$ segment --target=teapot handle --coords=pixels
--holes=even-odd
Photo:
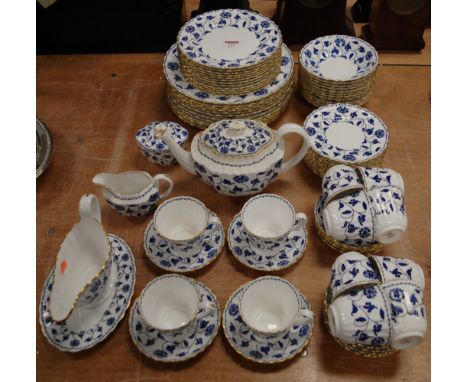
[[[101,212],[99,202],[96,196],[92,194],[86,194],[81,197],[79,205],[80,218],[87,217],[97,220],[101,224]]]
[[[308,150],[310,146],[309,141],[309,137],[305,131],[302,126],[294,123],[287,123],[280,127],[277,132],[277,136],[279,144],[279,148],[284,151],[285,148],[284,135],[291,133],[295,133],[301,135],[303,139],[303,144],[299,151],[291,158],[287,162],[283,163],[281,168],[280,173],[288,170],[295,166],[299,161],[303,159]]]

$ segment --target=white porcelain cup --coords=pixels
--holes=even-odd
[[[306,215],[302,213],[296,213],[293,206],[283,197],[273,194],[262,194],[250,198],[244,205],[241,212],[241,219],[247,235],[254,248],[263,252],[271,252],[278,251],[281,245],[291,232],[295,231],[306,225],[307,221]]]
[[[314,315],[312,311],[301,307],[301,299],[298,290],[286,280],[282,278],[274,276],[267,276],[257,278],[245,286],[239,301],[240,314],[242,319],[247,326],[257,334],[269,336],[274,335],[281,335],[296,325],[301,325],[309,323],[313,321]]]
[[[405,282],[394,282],[381,287],[385,292],[389,302],[392,320],[392,324],[391,346],[398,350],[407,349],[415,346],[423,340],[427,327],[425,307],[423,301],[423,292],[420,287],[413,283]]]
[[[142,318],[145,323],[152,328],[157,330],[162,333],[173,334],[183,334],[185,330],[190,330],[196,322],[196,320],[203,318],[217,310],[216,305],[208,301],[204,302],[201,300],[201,296],[193,280],[187,277],[176,274],[169,274],[158,277],[149,283],[142,292],[139,301],[139,307]]]
[[[395,186],[399,188],[404,192],[404,182],[402,176],[397,172],[391,169],[387,168],[380,168],[358,167],[357,170],[359,172],[363,182],[366,189],[371,189],[375,187],[386,186]]]
[[[327,170],[322,180],[322,191],[325,208],[330,201],[354,190],[364,189],[363,182],[359,173],[352,167],[344,165],[335,165]]]
[[[403,191],[395,186],[384,186],[382,187],[375,187],[367,191],[368,196],[371,203],[371,207],[374,213],[374,233],[377,241],[384,244],[389,244],[399,241],[406,231],[408,222],[404,202]]]
[[[210,224],[221,224],[218,218],[212,215],[203,203],[195,198],[187,196],[179,196],[167,200],[159,205],[154,215],[153,221],[156,232],[167,241],[171,248],[176,251],[178,256],[191,256],[195,253],[200,251],[203,243],[204,235],[205,231]]]

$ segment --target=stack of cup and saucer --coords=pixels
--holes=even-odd
[[[79,209],[81,219],[67,235],[60,248],[54,268],[50,271],[42,291],[39,309],[39,319],[43,333],[50,344],[62,351],[76,352],[91,348],[106,339],[122,319],[133,295],[136,273],[134,257],[128,245],[118,236],[105,233],[101,223],[101,213],[98,200],[94,195],[85,195],[81,198]]]
[[[310,304],[302,293],[294,286],[285,279],[274,276],[265,276],[256,279],[246,284],[235,291],[226,304],[223,316],[223,327],[226,338],[235,351],[243,357],[259,363],[278,363],[283,362],[301,353],[308,343],[314,324],[314,316]]]
[[[145,287],[140,296],[135,302],[130,313],[129,328],[131,337],[136,347],[144,354],[155,361],[168,362],[180,362],[194,357],[206,349],[216,337],[221,322],[221,313],[215,296],[211,290],[201,283],[193,279],[177,274],[168,274],[156,278]]]
[[[160,268],[172,272],[188,272],[197,270],[207,265],[216,259],[224,246],[225,236],[222,224],[218,217],[212,212],[200,201],[195,198],[187,196],[179,196],[167,200],[159,205],[152,220],[146,230],[144,237],[144,247],[146,254],[152,262]]]
[[[274,271],[286,268],[296,263],[303,255],[307,245],[307,231],[306,227],[307,219],[306,215],[302,213],[296,213],[294,208],[289,201],[282,197],[274,194],[262,194],[250,198],[244,205],[240,213],[235,216],[230,225],[228,232],[228,243],[231,251],[238,261],[250,268],[263,271]]]

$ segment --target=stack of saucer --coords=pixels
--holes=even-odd
[[[359,105],[364,104],[371,95],[374,85],[378,60],[378,55],[375,49],[368,43],[358,38],[342,35],[332,35],[318,38],[305,45],[300,52],[299,87],[301,93],[308,102],[316,106],[320,106],[332,103],[344,102]]]
[[[180,119],[202,130],[212,123],[221,119],[236,118],[253,119],[268,123],[276,119],[285,108],[291,96],[293,81],[293,61],[290,51],[281,41],[280,31],[272,21],[260,15],[244,10],[231,9],[209,12],[189,21],[179,32],[177,43],[168,50],[164,62],[164,71],[167,83],[167,99],[172,110]]]

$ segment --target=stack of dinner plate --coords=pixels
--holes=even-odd
[[[331,35],[314,39],[303,47],[300,53],[299,82],[299,90],[303,97],[310,103],[316,106],[321,106],[332,103],[346,103],[361,105],[367,101],[373,90],[378,62],[378,55],[376,50],[368,43],[358,38],[344,35]]]
[[[289,49],[282,43],[280,30],[272,21],[261,15],[246,10],[234,9],[224,9],[203,14],[187,22],[179,33],[177,41],[167,52],[164,62],[164,71],[167,83],[167,99],[172,110],[180,119],[198,128],[203,129],[220,119],[235,118],[254,119],[268,123],[278,118],[285,108],[292,93],[294,63]]]

